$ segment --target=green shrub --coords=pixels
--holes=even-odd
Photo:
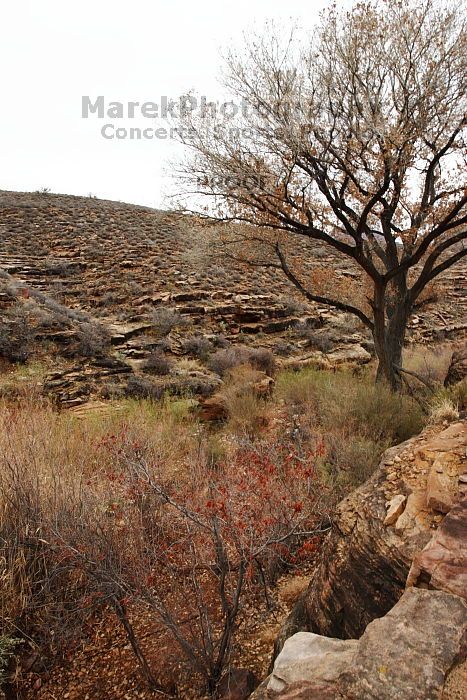
[[[421,430],[425,419],[418,403],[408,396],[395,394],[383,383],[375,384],[373,378],[367,373],[358,378],[347,372],[329,372],[307,369],[300,372],[286,372],[277,378],[277,391],[287,404],[313,411],[321,425],[329,430],[344,429],[349,435],[354,434],[364,435],[378,441],[397,443],[407,439]]]
[[[327,454],[321,463],[320,468],[321,476],[330,487],[331,492],[336,503],[348,493],[366,481],[372,474],[380,460],[382,451],[389,445],[382,442],[378,442],[366,437],[355,435],[350,440],[348,435],[329,433],[326,440]]]
[[[421,430],[424,422],[423,414],[418,404],[408,396],[393,393],[388,386],[382,383],[375,384],[369,376],[359,379],[343,373],[334,375],[333,379],[322,385],[317,400],[322,421],[329,427],[336,425],[348,428],[349,434],[355,433],[368,436],[377,441],[396,443],[404,441]]]

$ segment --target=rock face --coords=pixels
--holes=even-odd
[[[343,348],[339,348],[330,353],[328,353],[326,359],[330,362],[331,366],[335,366],[349,364],[355,364],[360,365],[369,363],[371,359],[371,354],[360,345],[354,345]]]
[[[358,646],[358,640],[339,640],[305,632],[299,632],[287,640],[282,651],[276,660],[273,671],[267,685],[267,690],[278,693],[311,677],[316,688],[324,691],[335,684],[340,675],[345,672],[353,662]]]
[[[428,591],[420,589],[409,589],[386,616],[370,623],[361,639],[343,641],[303,632],[296,634],[285,643],[283,650],[276,660],[273,672],[266,684],[251,697],[257,700],[265,700],[270,698],[320,700],[399,700],[406,697],[415,700],[430,700],[441,697],[446,676],[452,667],[464,658],[467,629],[467,604],[462,598],[440,591]]]
[[[218,690],[218,694],[219,700],[247,700],[258,685],[258,680],[254,674],[247,669],[241,668],[232,668],[221,680]]]
[[[461,421],[442,429],[431,429],[385,453],[380,466],[370,480],[354,492],[339,505],[332,533],[324,547],[320,562],[305,594],[285,624],[276,646],[277,653],[288,636],[302,630],[339,638],[359,638],[371,621],[384,615],[392,608],[402,595],[414,555],[423,550],[446,511],[448,497],[451,505],[460,497],[466,452],[466,421]],[[434,497],[432,473],[444,484],[444,496]]]
[[[460,503],[453,507],[423,551],[415,555],[408,577],[407,585],[420,586],[438,589],[462,596],[467,597],[467,498],[464,497]]]
[[[335,524],[309,587],[284,625],[276,647],[278,653],[272,673],[253,695],[254,700],[306,700],[398,700],[405,697],[414,700],[456,700],[467,696],[467,527],[466,420],[440,428],[433,428],[385,453],[381,465],[372,478],[340,504]]]
[[[453,353],[449,369],[444,382],[445,386],[449,386],[463,380],[467,375],[467,343],[463,347]]]

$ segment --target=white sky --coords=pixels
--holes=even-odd
[[[32,191],[46,186],[54,192],[84,195],[92,193],[98,197],[163,207],[163,193],[171,186],[164,167],[178,145],[171,140],[105,140],[101,134],[102,125],[109,123],[119,126],[156,126],[153,119],[101,120],[92,114],[88,119],[81,118],[81,97],[104,95],[107,101],[159,101],[162,95],[175,98],[191,89],[211,100],[221,96],[217,80],[221,63],[220,52],[241,39],[243,33],[271,19],[286,23],[289,18],[308,28],[313,24],[326,0],[237,0],[225,4],[220,0],[129,0],[13,0],[0,0],[0,55],[1,77],[0,106],[0,189]]]

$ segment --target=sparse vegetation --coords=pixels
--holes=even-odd
[[[434,386],[442,384],[446,375],[452,355],[452,349],[447,345],[440,344],[434,347],[418,346],[409,348],[404,352],[405,366],[407,369],[416,373],[428,383]]]
[[[164,387],[144,377],[136,375],[131,375],[128,380],[125,389],[126,396],[130,398],[141,399],[150,399],[156,401],[160,400],[164,394]]]
[[[183,341],[183,348],[185,352],[205,361],[207,360],[214,347],[213,343],[207,338],[203,336],[191,336]]]
[[[153,325],[155,331],[159,336],[164,337],[177,327],[183,324],[184,320],[180,313],[173,308],[160,307],[151,312],[149,319]]]
[[[340,339],[339,333],[334,329],[315,329],[306,324],[304,324],[299,326],[295,329],[300,338],[306,339],[309,347],[324,353],[328,353],[336,346]]]
[[[306,369],[300,372],[285,372],[277,378],[277,394],[283,399],[295,422],[297,439],[307,442],[321,438],[325,447],[322,463],[323,472],[332,483],[337,500],[368,478],[376,467],[383,451],[391,445],[404,441],[422,429],[425,418],[418,402],[408,396],[396,395],[384,384],[374,384],[371,376],[367,373],[357,379],[347,372],[335,373]]]
[[[0,356],[1,356],[13,362],[25,362],[30,356],[33,350],[33,343],[35,335],[34,326],[31,317],[31,313],[26,303],[18,301],[7,312],[0,320]]]
[[[359,320],[295,298],[289,281],[272,268],[246,268],[205,249],[207,239],[218,239],[217,227],[207,226],[188,217],[91,199],[0,193],[4,226],[0,244],[0,665],[5,658],[19,694],[64,697],[66,684],[90,679],[76,693],[94,698],[114,694],[101,670],[110,667],[117,697],[175,696],[199,700],[207,687],[214,690],[222,670],[242,666],[266,673],[273,639],[258,648],[257,627],[266,623],[271,634],[285,614],[281,586],[285,581],[296,594],[314,565],[322,534],[336,521],[335,503],[371,476],[384,449],[418,433],[426,422],[434,434],[467,410],[467,380],[442,385],[464,314],[457,273],[448,271],[436,308],[418,308],[404,352],[403,392],[397,397],[384,382],[374,386],[375,363],[339,365],[348,348],[371,348],[371,333]],[[326,284],[329,271],[336,271],[335,292],[368,293],[356,283],[354,266],[345,264],[330,244],[316,250],[314,242],[305,258],[300,244],[287,240],[287,251],[299,264],[301,279]],[[323,357],[315,349],[329,354],[338,344],[341,358]],[[25,671],[38,652],[33,671]],[[14,648],[8,640],[22,638]]]
[[[219,350],[210,357],[207,367],[222,377],[231,369],[240,365],[248,363],[250,355],[249,349],[243,346],[237,346]]]
[[[464,378],[463,380],[446,388],[439,389],[433,400],[434,404],[438,400],[444,398],[451,402],[457,409],[462,412],[467,410],[467,378]]]
[[[208,363],[208,367],[221,376],[225,376],[229,371],[241,365],[248,364],[257,369],[262,371],[271,376],[274,372],[275,366],[274,356],[270,350],[263,348],[251,348],[241,345],[219,350],[210,356]]]
[[[108,349],[110,342],[109,334],[102,325],[94,322],[82,322],[78,324],[76,333],[78,342],[76,349],[76,354],[85,357],[99,357],[104,355]]]
[[[145,361],[143,365],[143,371],[150,374],[158,375],[162,376],[170,374],[173,366],[172,362],[165,356],[163,352],[159,351],[154,351],[156,352],[151,353]]]
[[[255,348],[250,351],[249,362],[254,368],[264,372],[269,376],[273,376],[276,368],[276,362],[273,353],[269,349],[263,348]]]
[[[436,400],[432,405],[429,417],[429,424],[436,425],[457,420],[459,417],[459,413],[458,406],[455,405],[453,401],[445,397]]]

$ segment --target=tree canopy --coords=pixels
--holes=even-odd
[[[349,11],[327,10],[306,41],[298,40],[293,31],[285,43],[270,31],[227,56],[224,83],[236,100],[247,106],[233,130],[231,121],[222,118],[191,115],[189,136],[183,137],[192,152],[179,170],[188,191],[209,196],[206,214],[223,221],[245,222],[255,228],[242,231],[269,250],[270,256],[263,263],[279,267],[307,298],[354,313],[373,332],[380,373],[396,388],[399,382],[402,347],[409,316],[421,301],[424,290],[442,272],[466,255],[467,217],[466,136],[467,34],[462,5],[430,0],[395,1],[371,0],[355,4]],[[296,246],[303,242],[303,255],[312,254],[313,242],[324,244],[353,260],[362,273],[362,294],[355,301],[319,289],[303,276],[299,266],[287,256],[291,241]]]

